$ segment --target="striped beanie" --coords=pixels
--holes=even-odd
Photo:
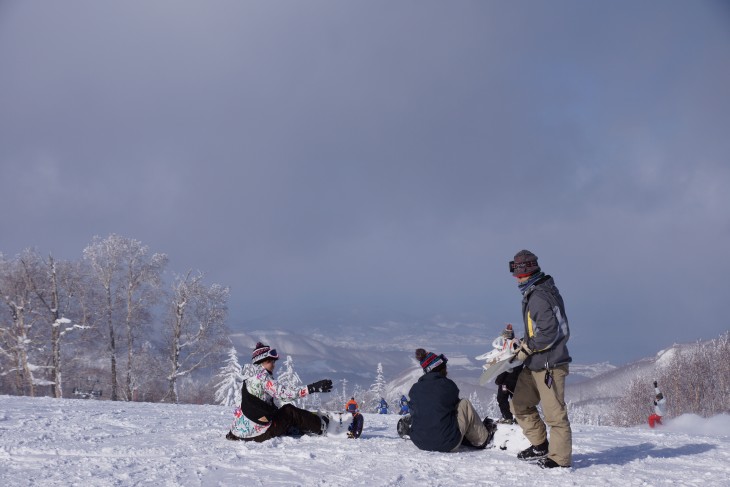
[[[262,362],[267,359],[271,359],[278,360],[279,357],[276,350],[271,348],[267,345],[262,344],[261,342],[257,342],[257,343],[252,354],[252,363],[257,364]]]
[[[441,366],[446,364],[448,360],[443,354],[437,355],[420,348],[416,350],[415,357],[419,362],[425,374],[426,373],[430,372]]]

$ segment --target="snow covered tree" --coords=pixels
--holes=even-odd
[[[297,389],[302,387],[302,382],[298,374],[294,371],[293,364],[293,358],[288,354],[282,367],[283,370],[278,373],[277,378],[278,382],[292,389]],[[296,398],[290,402],[295,402],[298,400]]]
[[[476,391],[474,391],[469,395],[469,400],[472,404],[476,412],[479,414],[480,418],[484,419],[485,416],[487,416],[485,409]]]
[[[149,249],[136,240],[112,234],[106,238],[94,237],[92,243],[83,250],[84,258],[91,266],[92,274],[103,289],[103,300],[100,304],[109,338],[108,348],[111,362],[111,399],[116,401],[119,397],[117,377],[117,341],[121,335],[126,338],[127,362],[124,386],[124,394],[131,400],[132,373],[134,357],[134,341],[141,326],[151,321],[149,312],[157,300],[161,273],[167,262],[167,257],[163,254],[149,254]],[[123,323],[123,333],[119,329]]]
[[[382,363],[378,363],[376,371],[376,375],[375,382],[371,386],[369,390],[374,401],[379,402],[384,396],[386,386],[386,382],[384,376]]]
[[[63,397],[62,380],[62,338],[73,330],[90,328],[84,325],[74,324],[64,315],[70,311],[73,297],[77,290],[79,280],[73,271],[74,267],[69,263],[57,263],[51,255],[46,262],[35,250],[27,250],[20,258],[25,277],[32,292],[39,302],[39,314],[46,316],[41,320],[50,326],[50,349],[51,353],[49,370],[51,375],[50,382],[53,396],[57,398]]]
[[[348,389],[347,387],[348,383],[347,379],[342,378],[342,387],[341,394],[340,398],[342,402],[342,404],[345,404],[349,399]]]
[[[177,385],[178,379],[188,375],[204,365],[228,342],[225,321],[227,314],[228,289],[217,284],[207,287],[202,283],[203,275],[199,273],[194,275],[191,270],[184,276],[176,279],[172,289],[172,298],[165,321],[165,328],[164,332],[168,350],[169,373],[167,377],[169,386],[166,398],[175,403],[179,400]]]
[[[17,392],[35,396],[36,378],[34,374],[38,367],[33,363],[32,354],[41,340],[38,327],[33,326],[35,321],[34,317],[35,311],[32,299],[33,294],[19,259],[7,260],[1,259],[0,264],[0,298],[4,304],[0,318],[0,355],[8,365],[3,367],[0,371],[3,375],[14,373],[14,385]]]
[[[242,368],[238,360],[237,353],[235,347],[230,347],[228,354],[228,358],[218,374],[219,381],[215,393],[215,401],[224,406],[235,406],[241,404],[241,388],[243,381]]]

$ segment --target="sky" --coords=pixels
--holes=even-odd
[[[574,422],[572,468],[546,471],[516,458],[517,451],[530,445],[517,425],[498,425],[491,447],[481,451],[462,448],[453,454],[418,450],[410,440],[401,439],[395,430],[399,415],[364,414],[363,434],[359,439],[346,439],[341,431],[328,432],[327,437],[311,436],[275,438],[262,443],[226,441],[224,437],[234,418],[230,406],[170,404],[0,396],[0,482],[7,487],[82,485],[86,486],[133,485],[197,486],[241,485],[260,486],[304,486],[308,487],[461,485],[466,486],[518,486],[593,485],[622,487],[628,485],[678,485],[694,487],[726,486],[730,468],[726,459],[730,451],[730,416],[724,414],[705,419],[691,414],[663,420],[664,424],[652,431],[647,425],[629,428],[598,426]]]
[[[571,351],[577,361],[610,360],[617,364],[649,355],[674,343],[713,338],[729,328],[723,315],[730,235],[730,5],[720,1],[553,1],[353,1],[66,1],[5,0],[0,3],[0,203],[3,217],[0,252],[11,257],[29,246],[63,259],[78,259],[93,237],[116,233],[168,254],[172,271],[202,270],[210,281],[230,286],[230,325],[236,329],[261,316],[331,307],[398,310],[425,315],[470,313],[485,323],[485,334],[496,336],[506,322],[520,323],[520,297],[507,263],[523,247],[537,254],[542,269],[553,276],[564,297],[572,332]]]

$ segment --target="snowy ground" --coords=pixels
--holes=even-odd
[[[0,396],[0,486],[116,486],[139,485],[162,486],[357,486],[444,486],[465,485],[526,486],[585,485],[602,486],[726,486],[730,484],[730,417],[722,416],[706,420],[690,416],[679,417],[662,429],[650,430],[646,427],[627,429],[574,425],[574,468],[548,472],[517,460],[514,453],[524,439],[503,426],[496,441],[501,444],[508,438],[507,449],[470,450],[449,454],[424,452],[397,436],[395,426],[399,416],[366,414],[363,437],[357,441],[339,437],[280,438],[263,444],[226,441],[224,437],[232,419],[232,410],[218,406],[171,405],[83,400],[65,400]]]

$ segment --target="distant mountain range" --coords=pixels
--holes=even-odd
[[[417,347],[429,348],[437,353],[444,353],[449,359],[449,374],[459,386],[463,397],[467,397],[474,392],[484,400],[489,401],[497,390],[493,384],[482,387],[478,383],[483,363],[473,357],[491,349],[491,340],[484,336],[484,325],[474,322],[447,323],[435,320],[427,326],[420,326],[415,322],[386,322],[377,326],[343,327],[340,332],[324,333],[321,329],[306,335],[284,330],[256,330],[231,334],[231,339],[238,352],[241,361],[245,363],[256,342],[262,341],[277,349],[281,356],[291,355],[296,371],[305,383],[327,377],[333,380],[337,389],[345,378],[349,390],[357,385],[367,390],[375,380],[378,363],[382,364],[390,397],[407,392],[422,372],[413,355]],[[607,362],[592,364],[571,364],[565,400],[584,405],[604,403],[621,396],[629,382],[636,377],[644,377],[649,381],[656,375],[655,370],[675,349],[681,349],[681,344],[661,352],[654,357],[646,358],[618,367]]]

